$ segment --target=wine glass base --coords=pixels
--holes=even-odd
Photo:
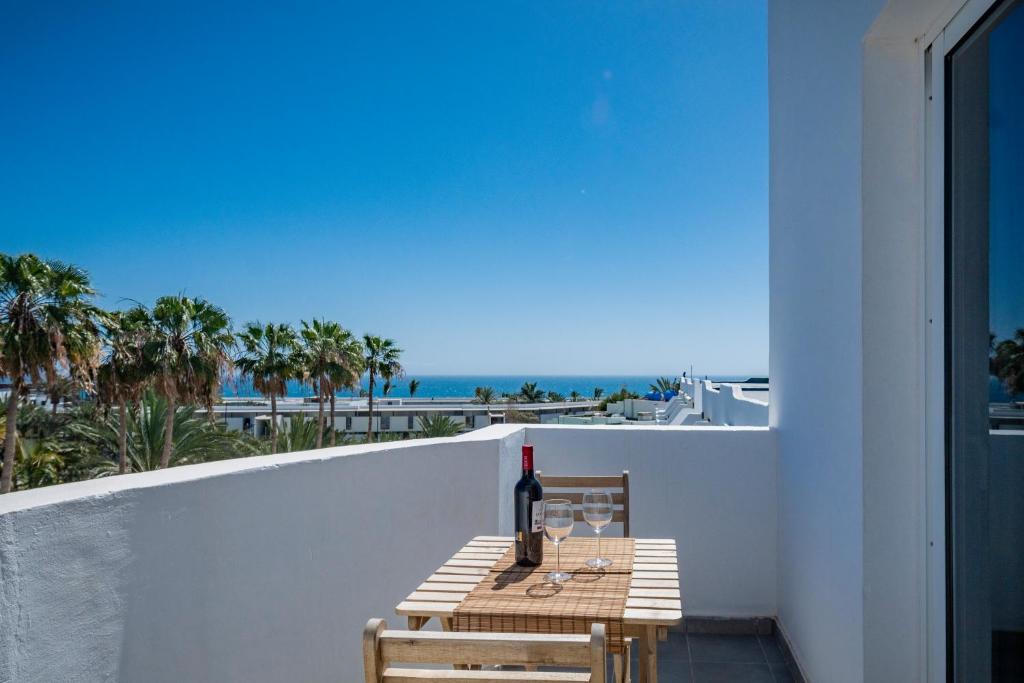
[[[572,578],[572,575],[566,572],[549,572],[546,576],[546,580],[550,582],[555,584],[559,584],[567,582]]]
[[[589,567],[597,569],[604,568],[612,565],[613,561],[609,559],[605,558],[593,558],[587,560],[585,564]]]

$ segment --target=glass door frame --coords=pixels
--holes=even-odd
[[[923,49],[925,81],[925,125],[923,138],[925,186],[925,307],[927,319],[925,343],[925,423],[928,550],[927,557],[927,605],[926,612],[928,681],[970,680],[982,654],[979,644],[956,640],[970,634],[970,623],[980,615],[962,608],[969,593],[983,612],[990,598],[985,586],[970,585],[956,569],[987,562],[987,558],[973,556],[954,540],[983,523],[977,514],[979,506],[959,499],[951,484],[965,473],[955,470],[948,455],[954,438],[951,433],[953,404],[947,389],[956,359],[948,342],[951,330],[949,285],[953,274],[949,257],[955,238],[948,231],[949,163],[947,156],[949,112],[947,107],[950,55],[972,31],[1005,0],[967,0],[946,25],[925,36]]]

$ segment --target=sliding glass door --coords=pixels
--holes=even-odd
[[[948,628],[949,681],[1024,681],[1024,0],[997,3],[946,56],[946,153],[946,408]]]

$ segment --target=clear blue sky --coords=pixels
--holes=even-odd
[[[0,250],[59,258],[87,267],[108,306],[183,291],[222,304],[238,324],[253,319],[296,322],[316,316],[336,319],[352,329],[392,336],[406,349],[405,364],[413,373],[669,373],[693,366],[698,373],[762,373],[767,368],[767,56],[765,3],[752,1],[455,3],[75,2],[5,3],[0,12]]]

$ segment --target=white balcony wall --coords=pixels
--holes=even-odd
[[[85,482],[0,497],[0,681],[14,683],[62,681],[361,681],[360,632],[368,617],[385,616],[398,623],[393,607],[472,535],[493,534],[497,527],[498,463],[495,441],[432,440],[342,448],[222,462]]]
[[[631,471],[634,534],[677,538],[686,613],[725,616],[770,616],[775,612],[775,452],[769,430],[653,427],[582,427],[497,425],[453,439],[419,440],[234,460],[27,491],[0,497],[0,678],[1,682],[98,681],[362,681],[360,632],[368,617],[383,616],[400,625],[393,607],[473,535],[512,532],[512,486],[519,471],[519,447],[527,436],[536,443],[538,463],[552,473]]]
[[[776,481],[773,436],[767,429],[749,428],[614,426],[566,426],[534,426],[526,429],[527,438],[535,445],[537,466],[547,474],[615,474],[629,469],[631,488],[631,536],[656,538],[669,537],[677,539],[684,610],[687,615],[744,617],[776,614]],[[576,533],[591,533],[581,523]],[[513,467],[500,470],[515,477]],[[621,533],[615,524],[611,533]]]

